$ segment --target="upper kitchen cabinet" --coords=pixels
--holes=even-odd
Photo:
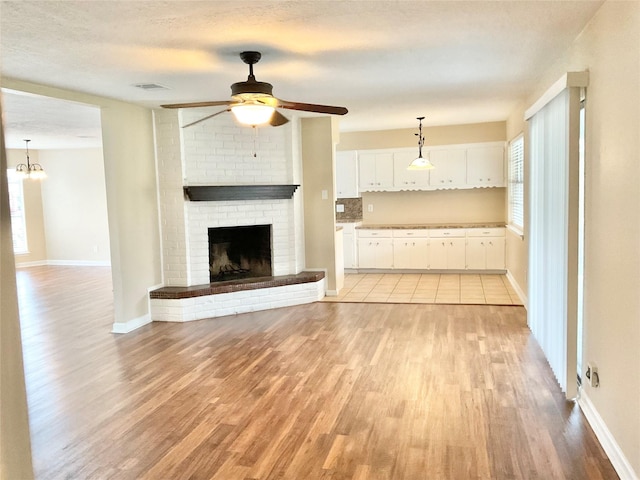
[[[394,178],[394,188],[402,190],[424,190],[429,188],[429,170],[407,170],[407,168],[417,156],[415,149],[393,153]]]
[[[393,180],[394,168],[393,157],[393,153],[366,153],[360,152],[358,160],[359,180],[359,187],[361,192],[374,191],[384,191],[394,188]]]
[[[429,184],[432,189],[443,189],[466,188],[466,149],[462,148],[449,148],[445,149],[434,149],[430,150],[430,162],[434,165],[434,169],[430,170],[430,179]]]
[[[501,145],[493,145],[491,146],[483,146],[471,147],[467,149],[467,169],[466,182],[469,187],[505,187],[505,176],[504,147]]]
[[[357,155],[357,151],[340,151],[336,153],[336,194],[337,198],[353,198],[359,196],[358,185],[358,176]]]

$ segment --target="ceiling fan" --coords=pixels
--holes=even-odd
[[[184,126],[183,128],[194,125],[225,112],[231,111],[239,122],[247,125],[254,126],[266,124],[273,126],[285,125],[289,120],[275,109],[279,108],[337,115],[343,115],[348,112],[347,108],[341,107],[294,102],[278,99],[272,95],[273,86],[269,83],[256,81],[253,71],[253,66],[261,59],[261,53],[254,51],[245,51],[240,53],[240,57],[244,63],[249,64],[249,75],[246,81],[231,84],[232,95],[230,100],[222,101],[210,101],[161,105],[164,108],[190,108],[216,106],[227,106],[225,109]]]

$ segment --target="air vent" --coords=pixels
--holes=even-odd
[[[158,84],[152,83],[143,83],[139,84],[135,84],[134,86],[141,89],[146,90],[167,89],[169,89],[166,87]]]

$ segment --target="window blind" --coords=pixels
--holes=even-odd
[[[524,138],[522,134],[511,141],[509,148],[508,192],[509,204],[509,224],[522,231],[524,224]]]

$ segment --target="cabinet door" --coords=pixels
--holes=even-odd
[[[357,241],[358,249],[358,268],[375,268],[376,262],[376,249],[375,244],[378,239],[372,238],[362,238]]]
[[[394,181],[394,175],[393,154],[389,153],[383,154],[376,154],[375,164],[376,174],[375,172],[376,180],[376,187],[379,189],[384,189],[393,187]]]
[[[438,238],[434,239],[431,239],[429,243],[428,255],[429,263],[429,268],[432,269],[442,270],[447,268],[447,252],[449,239],[443,238]]]
[[[468,238],[466,249],[466,268],[473,270],[484,270],[486,267],[486,249],[485,244],[490,240],[487,238]]]
[[[428,268],[428,240],[425,238],[399,238],[393,240],[394,256],[394,260],[393,264],[395,268],[404,269],[424,269]]]
[[[430,159],[435,168],[430,171],[430,185],[435,188],[460,188],[466,186],[466,149],[458,148],[460,149],[440,150],[432,150],[430,153]]]
[[[350,233],[343,233],[343,240],[344,268],[358,268],[355,264],[355,238],[354,234]]]
[[[361,153],[358,157],[359,187],[361,191],[372,191],[376,189],[376,154]]]
[[[415,158],[417,156],[415,152],[401,152],[399,153],[394,153],[393,159],[394,165],[394,187],[409,190],[416,190],[428,187],[429,183],[429,170],[407,170],[407,168]]]
[[[375,268],[382,268],[386,269],[393,268],[393,242],[391,238],[379,238],[377,239],[373,239],[375,243]]]
[[[358,175],[357,164],[357,152],[353,151],[343,151],[336,154],[336,190],[337,198],[353,198],[358,196],[358,192],[357,179]]]
[[[504,150],[502,146],[487,146],[485,147],[475,147],[467,149],[467,176],[466,181],[469,186],[505,186],[504,175]]]
[[[486,268],[492,270],[494,269],[501,270],[505,269],[505,237],[492,237],[485,239],[486,249]]]
[[[447,268],[460,270],[465,269],[466,265],[466,242],[464,238],[451,238],[446,241],[449,243],[447,253]]]

